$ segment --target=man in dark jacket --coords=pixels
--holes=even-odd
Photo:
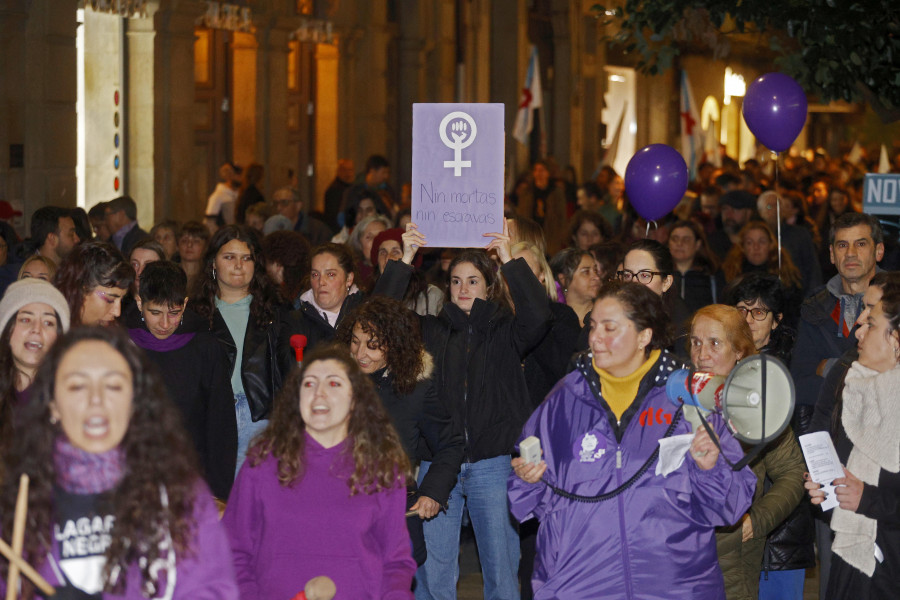
[[[834,382],[836,373],[829,372],[841,363],[841,356],[856,347],[855,326],[865,307],[864,295],[876,273],[877,264],[884,254],[883,233],[877,219],[869,215],[847,212],[836,219],[829,234],[829,249],[831,260],[839,272],[806,300],[801,307],[801,318],[792,357],[791,372],[795,383],[797,405],[795,411],[803,419],[813,412],[825,379]],[[820,562],[820,591],[824,591],[830,565],[830,531],[824,523],[816,522]]]
[[[140,228],[137,222],[137,209],[135,201],[130,196],[122,196],[106,203],[104,207],[106,225],[112,234],[111,239],[127,260],[131,250],[137,242],[150,237],[148,233]]]
[[[876,263],[881,260],[884,251],[883,234],[878,222],[873,216],[857,213],[847,213],[836,220],[829,235],[830,257],[839,272],[803,303],[791,369],[797,393],[797,403],[812,408],[817,400],[824,376],[842,354],[855,345],[856,341],[852,333],[856,321],[863,309],[862,297],[877,269]]]

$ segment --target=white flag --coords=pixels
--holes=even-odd
[[[537,47],[532,45],[530,58],[524,86],[522,92],[522,97],[519,107],[513,131],[514,138],[524,145],[528,144],[528,138],[533,128],[534,110],[542,105],[542,94]]]
[[[891,167],[889,158],[886,146],[882,143],[879,162],[877,172],[881,174],[891,173]]]
[[[680,111],[681,123],[681,153],[689,168],[691,180],[695,179],[698,165],[702,157],[704,142],[700,125],[700,118],[687,77],[686,71],[681,71]]]

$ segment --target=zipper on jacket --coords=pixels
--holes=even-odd
[[[626,537],[625,508],[624,510],[624,494],[619,494],[616,498],[619,513],[620,539],[622,550],[623,565],[625,572],[625,585],[626,597],[630,599],[633,598],[631,569],[628,557],[628,545]],[[616,454],[616,477],[617,487],[622,485],[621,458],[621,447],[617,445]]]
[[[469,351],[472,332],[472,325],[467,323],[467,331],[465,352],[466,364],[463,401],[464,403],[464,412],[463,416],[464,420],[465,458],[465,462],[471,462],[469,454],[469,438],[468,415],[468,393],[469,357]]]

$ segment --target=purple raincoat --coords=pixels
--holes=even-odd
[[[569,600],[608,598],[670,599],[674,598],[713,599],[724,598],[724,583],[717,559],[714,527],[734,524],[750,507],[756,479],[748,466],[736,473],[721,459],[708,471],[700,470],[689,453],[680,467],[666,477],[655,475],[656,462],[627,490],[611,499],[596,503],[575,502],[556,494],[544,483],[528,484],[511,473],[508,488],[511,512],[520,522],[535,516],[540,520],[533,583],[535,600],[562,598]],[[568,492],[589,497],[614,490],[635,474],[658,446],[677,410],[666,397],[665,384],[669,373],[679,365],[665,351],[641,383],[637,398],[620,421],[621,441],[617,442],[614,417],[605,401],[592,391],[601,389],[588,353],[579,357],[578,368],[558,383],[526,423],[520,440],[533,434],[540,439],[548,467],[543,479]],[[728,458],[734,463],[743,455],[738,443],[727,431],[721,419],[714,416],[710,421]],[[672,435],[689,433],[692,427],[682,417]]]

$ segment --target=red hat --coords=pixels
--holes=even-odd
[[[370,252],[370,259],[373,266],[377,265],[378,252],[382,243],[388,240],[395,240],[401,247],[403,246],[402,239],[403,230],[399,228],[390,228],[392,229],[387,229],[377,234],[373,241]]]
[[[4,219],[3,220],[12,218],[16,216],[21,216],[23,213],[20,211],[13,209],[12,205],[8,202],[4,200],[0,200],[0,219]]]
[[[378,254],[380,247],[384,241],[393,240],[397,242],[403,247],[402,236],[404,230],[400,228],[393,228],[382,231],[374,238],[370,253],[370,259],[373,266],[377,266],[378,262]],[[413,260],[413,266],[418,269],[422,263],[422,255],[417,253]]]

